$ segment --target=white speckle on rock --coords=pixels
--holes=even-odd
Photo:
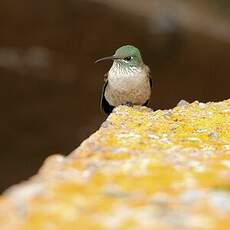
[[[230,160],[223,160],[222,163],[223,165],[230,168]]]
[[[189,105],[189,101],[188,103],[187,101],[182,99],[182,100],[179,101],[177,105],[179,107],[185,106]]]
[[[21,185],[16,185],[11,187],[5,191],[5,194],[13,201],[17,203],[23,203],[28,200],[38,195],[41,195],[44,191],[44,187],[42,183],[34,180],[36,180],[36,178],[34,178],[30,180],[30,181],[19,184]],[[33,180],[35,181],[32,181]]]
[[[126,153],[131,151],[127,148],[114,148],[116,149],[112,149],[111,152],[115,154]]]
[[[181,203],[186,205],[193,204],[195,202],[199,202],[203,199],[204,199],[206,193],[204,191],[200,190],[189,190],[191,191],[187,191],[181,194],[183,195],[180,196],[180,201],[183,202]]]
[[[52,170],[57,167],[61,165],[64,162],[65,158],[64,156],[56,154],[57,155],[52,155],[48,157],[45,161],[43,165],[39,171],[39,173],[42,173],[43,171]]]
[[[205,170],[205,166],[198,161],[196,161],[192,160],[191,162],[190,160],[190,167],[191,165],[193,169],[197,172],[203,172]]]
[[[201,140],[199,138],[195,137],[188,137],[187,140],[196,142],[200,142]]]
[[[131,132],[127,133],[121,133],[117,135],[117,137],[122,139],[125,138],[131,138],[136,139],[141,138],[141,135],[138,134],[134,132]]]
[[[154,139],[159,139],[159,136],[158,136],[154,134],[149,134],[149,136],[148,134],[149,138]]]
[[[157,193],[152,197],[150,202],[153,204],[165,205],[169,205],[170,203],[171,201],[172,203],[172,199],[168,194],[164,193]]]
[[[222,191],[215,191],[217,192],[212,192],[209,196],[209,201],[212,206],[220,211],[228,213],[230,216],[230,194],[228,192]]]
[[[197,130],[196,131],[196,132],[201,133],[205,133],[209,130],[205,129],[199,129]]]
[[[230,150],[230,145],[224,145],[224,149],[229,150]]]
[[[204,108],[206,107],[206,104],[201,102],[199,103],[199,107]]]

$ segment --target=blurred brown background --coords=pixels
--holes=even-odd
[[[22,0],[1,0],[0,5],[0,76],[1,124],[0,187],[1,191],[10,185],[25,179],[35,173],[47,156],[56,153],[67,154],[79,145],[81,141],[94,132],[106,117],[100,113],[99,106],[100,93],[103,82],[103,75],[112,63],[102,63],[95,65],[93,61],[100,57],[111,55],[115,49],[124,44],[132,44],[141,49],[146,64],[150,65],[154,82],[151,105],[152,109],[162,109],[174,107],[181,98],[190,101],[199,100],[205,102],[227,99],[230,95],[229,91],[230,79],[230,3],[226,0],[172,0],[168,1],[160,0],[145,1],[129,0],[83,0],[48,0],[44,1]]]

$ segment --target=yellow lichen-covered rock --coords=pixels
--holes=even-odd
[[[32,178],[27,182],[12,187],[5,192],[0,199],[0,229],[18,229],[23,230],[52,229],[93,229],[97,230],[106,229],[118,230],[163,229],[208,229],[230,229],[230,169],[230,100],[217,103],[201,103],[195,102],[191,104],[181,103],[173,109],[153,111],[144,107],[132,107],[122,106],[115,109],[99,130],[88,139],[68,157],[57,155],[48,158],[37,175]]]

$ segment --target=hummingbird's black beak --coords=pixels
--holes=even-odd
[[[120,58],[113,55],[114,56],[112,56],[101,58],[95,61],[95,63],[97,63],[101,61],[107,60],[111,60],[120,59]]]

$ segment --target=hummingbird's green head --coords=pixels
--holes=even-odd
[[[114,55],[109,57],[102,58],[96,61],[97,62],[110,59],[110,60],[114,60],[114,62],[125,67],[140,67],[144,64],[140,53],[139,49],[131,45],[126,45],[117,49]]]
[[[119,59],[115,59],[115,61],[119,61],[120,63],[125,65],[138,67],[144,64],[143,63],[143,62],[139,49],[133,46],[129,45],[125,45],[117,49],[114,55],[113,56]]]

